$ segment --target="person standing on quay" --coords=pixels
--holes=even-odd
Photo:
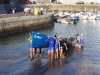
[[[12,13],[13,18],[15,15],[15,10],[13,8]]]
[[[43,15],[43,7],[41,7],[40,10],[40,14]]]
[[[36,16],[38,16],[38,11],[37,7],[34,7],[33,10],[33,14]]]
[[[25,6],[24,11],[25,16],[27,16],[28,8],[26,7]]]
[[[31,16],[31,8],[29,6],[28,11],[28,15]]]

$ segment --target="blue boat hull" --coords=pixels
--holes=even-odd
[[[48,46],[48,42],[45,41],[48,39],[47,35],[40,33],[32,31],[31,33],[32,35],[32,47],[35,48],[47,48]],[[72,47],[72,42],[74,39],[75,38],[70,38],[70,41],[65,40],[67,39],[68,38],[63,38],[62,42],[63,40],[66,41],[67,46],[68,45],[71,45]]]
[[[48,43],[45,42],[47,38],[47,35],[40,33],[32,31],[31,34],[32,32],[32,47],[35,48],[47,48],[48,47]]]

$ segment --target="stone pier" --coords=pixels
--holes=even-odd
[[[17,17],[5,18],[1,18],[0,21],[0,36],[3,36],[11,34],[18,33],[25,31],[36,29],[50,27],[54,25],[54,16],[51,14],[47,14],[47,15],[33,16],[25,16]]]

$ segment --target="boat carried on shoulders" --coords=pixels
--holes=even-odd
[[[48,47],[48,43],[45,41],[48,39],[47,35],[33,31],[31,32],[32,36],[32,46],[35,48],[47,48]],[[66,41],[66,44],[71,44],[73,42],[71,41],[75,39],[74,38],[70,38],[66,39],[68,38],[63,38],[63,41]]]

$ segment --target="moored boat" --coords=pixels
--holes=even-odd
[[[80,18],[83,20],[87,20],[88,18],[88,16],[84,16],[84,15]]]
[[[87,20],[88,19],[89,20],[96,20],[97,15],[96,17],[96,15],[91,15],[93,16],[88,16]]]
[[[78,22],[77,18],[74,18],[68,17],[64,19],[59,18],[57,22],[67,24],[76,24]]]
[[[68,16],[66,15],[59,15],[59,18],[66,18]]]

